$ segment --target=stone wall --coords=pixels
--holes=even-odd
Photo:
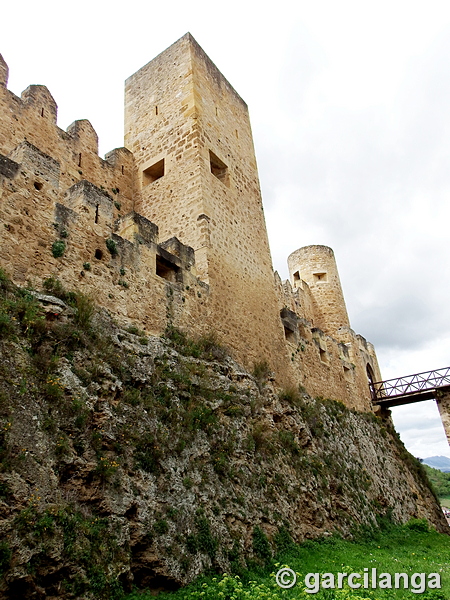
[[[280,382],[292,381],[292,369],[287,357],[273,281],[273,272],[266,230],[247,106],[189,34],[188,34],[126,81],[126,144],[134,154],[142,184],[138,212],[157,223],[166,236],[176,236],[184,243],[194,248],[199,276],[210,285],[210,325],[234,352],[237,359],[249,365],[265,359],[270,362]],[[160,161],[164,161],[164,174],[153,182],[144,174]]]
[[[76,121],[65,132],[57,126],[57,105],[45,86],[29,86],[19,98],[6,89],[8,68],[0,59],[0,265],[22,286],[30,282],[38,287],[51,275],[69,286],[95,295],[98,302],[123,322],[133,321],[149,333],[161,334],[169,322],[194,336],[213,331],[232,351],[235,358],[250,369],[266,361],[278,386],[303,386],[312,394],[340,399],[350,406],[372,410],[366,376],[369,367],[375,380],[381,379],[373,347],[351,330],[332,250],[318,245],[294,251],[289,260],[291,282],[282,282],[272,268],[247,105],[188,33],[126,81],[125,148],[114,149],[103,161],[98,155],[97,135],[87,120]]]

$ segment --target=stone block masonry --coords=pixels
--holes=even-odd
[[[351,330],[332,249],[321,246],[302,248],[289,257],[291,282],[283,282],[273,273],[247,106],[189,33],[125,81],[125,146],[99,158],[97,135],[88,120],[75,121],[65,132],[57,126],[57,105],[45,86],[29,86],[19,98],[7,89],[8,67],[0,58],[0,264],[20,286],[31,280],[38,288],[46,276],[58,277],[65,285],[96,295],[98,302],[125,323],[131,321],[150,333],[161,334],[169,323],[193,336],[213,331],[231,350],[235,358],[251,370],[256,363],[268,362],[278,387],[303,386],[312,394],[339,399],[349,406],[371,411],[367,374],[369,369],[375,379],[381,379],[373,347]]]

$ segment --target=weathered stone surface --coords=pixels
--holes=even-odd
[[[97,315],[97,345],[74,327],[80,314],[47,295],[34,295],[43,305],[41,317],[24,335],[0,340],[1,459],[8,465],[1,472],[0,533],[15,553],[2,588],[9,597],[69,597],[64,581],[90,586],[92,552],[111,582],[168,587],[189,581],[209,565],[227,570],[230,550],[243,558],[252,554],[252,528],[259,524],[272,542],[278,529],[288,527],[295,541],[339,531],[346,536],[358,524],[375,524],[375,515],[390,512],[398,522],[413,516],[426,518],[440,530],[445,530],[442,514],[418,469],[392,431],[373,416],[367,376],[381,380],[374,347],[351,329],[332,250],[319,245],[291,254],[290,281],[284,282],[272,271],[247,106],[188,33],[126,82],[126,148],[115,149],[103,160],[97,155],[98,138],[89,121],[77,121],[64,132],[56,125],[57,105],[45,86],[29,86],[20,99],[6,88],[8,68],[0,57],[0,265],[17,283],[41,289],[43,281],[60,283],[94,298],[115,320]],[[186,341],[185,334],[203,337],[203,360],[198,346]],[[233,358],[226,358],[216,339],[231,349]],[[347,408],[337,402],[313,400],[312,395],[342,401]],[[184,343],[198,356],[185,356]],[[172,334],[172,345],[157,335]],[[6,331],[17,326],[6,319]]]
[[[116,149],[99,159],[97,134],[88,120],[75,121],[64,133],[56,124],[57,106],[46,86],[29,86],[20,99],[0,84],[0,169],[4,176],[0,181],[0,263],[19,284],[55,276],[67,285],[95,295],[98,302],[124,322],[130,318],[150,333],[162,333],[169,321],[186,332],[200,335],[212,330],[248,369],[267,361],[279,386],[303,386],[313,395],[331,396],[359,409],[372,410],[366,371],[370,368],[375,380],[381,380],[374,349],[351,330],[332,250],[319,245],[301,249],[290,255],[291,282],[283,282],[273,274],[261,200],[255,156],[247,106],[188,33],[126,81],[125,148]],[[3,79],[6,83],[7,68],[1,60]],[[323,332],[320,339],[312,332],[317,327]]]
[[[1,175],[10,179],[14,178],[17,173],[20,165],[7,157],[0,154],[0,175]]]
[[[441,392],[439,390],[436,395],[436,401],[441,418],[444,428],[447,439],[450,446],[450,393],[448,389],[446,389]]]
[[[334,401],[317,401],[306,395],[277,395],[269,378],[257,380],[229,357],[204,359],[180,354],[165,338],[142,338],[142,332],[121,329],[103,312],[93,320],[99,337],[93,346],[73,350],[67,358],[60,358],[53,373],[38,371],[26,337],[1,341],[0,395],[1,453],[0,534],[12,552],[11,563],[0,586],[1,597],[12,598],[15,592],[70,598],[70,581],[84,582],[84,599],[97,597],[89,591],[93,570],[69,544],[71,530],[76,533],[79,547],[111,581],[118,578],[127,589],[132,583],[140,587],[170,589],[191,580],[209,566],[228,571],[231,550],[242,562],[253,555],[252,535],[255,525],[263,529],[274,549],[277,531],[284,529],[297,541],[338,532],[345,536],[362,524],[376,527],[376,515],[392,514],[394,521],[404,522],[412,517],[425,518],[441,532],[449,529],[415,459],[409,456],[393,430],[371,414],[350,411]],[[59,324],[54,322],[33,353],[42,361]],[[60,306],[55,297],[35,294],[43,306]],[[183,353],[192,346],[174,341]],[[104,541],[104,550],[96,546],[97,534]],[[210,357],[221,349],[212,347]]]

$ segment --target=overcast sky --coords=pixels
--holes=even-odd
[[[449,1],[350,1],[244,2],[233,0],[220,4],[205,1],[145,2],[129,0],[125,3],[80,0],[76,3],[25,0],[2,5],[0,51],[10,68],[9,88],[18,95],[30,84],[46,84],[59,106],[58,125],[64,129],[76,119],[89,118],[99,136],[101,155],[123,144],[123,81],[189,30],[213,61],[249,105],[274,266],[283,278],[287,277],[286,257],[294,250],[308,244],[327,244],[335,250],[352,327],[375,344],[384,379],[450,366],[450,255],[449,251],[450,137],[450,5]],[[395,424],[410,451],[418,457],[450,454],[433,401],[394,410]]]

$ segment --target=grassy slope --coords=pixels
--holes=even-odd
[[[377,535],[368,534],[360,541],[354,542],[338,539],[331,539],[320,542],[307,542],[300,546],[294,546],[264,568],[260,568],[252,573],[242,573],[239,580],[236,576],[204,578],[186,588],[174,593],[166,593],[159,595],[159,599],[183,600],[188,598],[233,600],[248,599],[309,598],[321,600],[369,599],[374,600],[402,599],[418,597],[422,600],[448,600],[450,596],[450,541],[447,536],[431,531],[420,531],[421,521],[414,521],[409,526],[395,527]],[[289,590],[282,591],[275,583],[274,574],[280,565],[287,565],[303,576],[308,573],[363,572],[364,568],[376,568],[378,573],[386,572],[392,575],[397,572],[405,572],[410,576],[414,573],[425,573],[440,572],[442,590],[427,590],[422,594],[414,594],[409,590],[324,590],[314,595],[305,593],[300,584]],[[126,600],[151,599],[151,594],[130,594]]]
[[[444,473],[437,469],[430,467],[427,465],[423,464],[423,468],[424,467],[429,479],[437,494],[440,499],[445,498],[450,498],[450,473]]]

